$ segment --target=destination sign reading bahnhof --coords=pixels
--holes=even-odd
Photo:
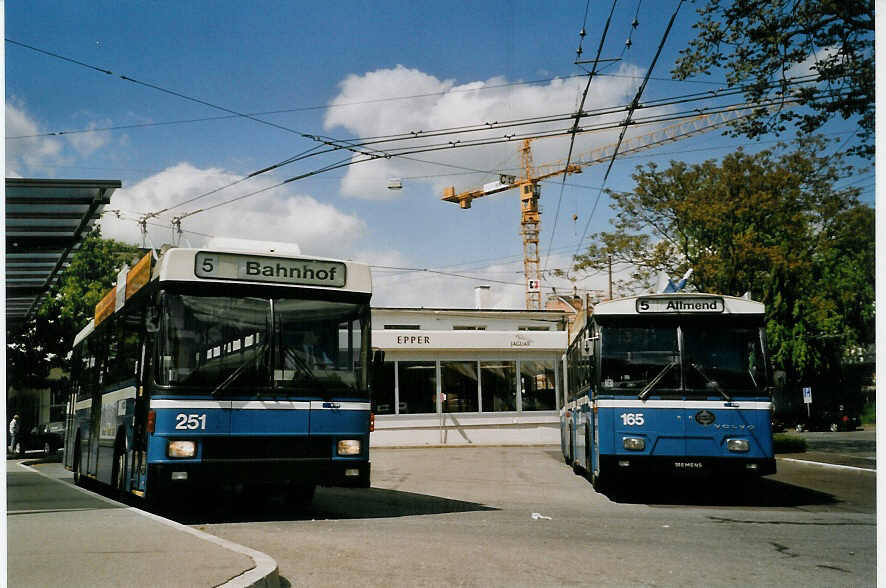
[[[346,265],[341,262],[326,261],[309,259],[283,258],[236,254],[205,252],[197,252],[195,260],[195,275],[200,278],[275,283],[279,284],[333,287],[344,287],[346,283]]]
[[[660,313],[693,314],[722,313],[725,309],[724,300],[718,297],[706,297],[677,296],[673,297],[639,298],[636,303],[636,309],[638,313]]]

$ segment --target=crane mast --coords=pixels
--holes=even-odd
[[[541,214],[539,208],[540,182],[551,177],[581,172],[583,168],[610,159],[616,145],[608,145],[597,148],[577,157],[579,162],[565,166],[565,162],[555,162],[539,166],[543,169],[554,167],[554,171],[540,173],[534,168],[531,151],[531,137],[521,141],[520,154],[523,177],[519,178],[509,175],[501,175],[498,182],[487,184],[480,188],[456,193],[453,185],[444,189],[442,200],[457,203],[463,209],[469,209],[474,199],[515,188],[520,188],[521,218],[521,234],[523,245],[524,274],[526,281],[526,310],[540,310],[542,301],[538,246]],[[638,152],[663,144],[702,134],[723,126],[729,121],[747,116],[754,106],[740,106],[716,113],[698,116],[656,131],[627,140],[619,152],[623,154]]]

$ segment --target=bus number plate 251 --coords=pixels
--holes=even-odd
[[[206,430],[206,414],[186,414],[180,413],[176,415],[176,424],[175,429],[180,430]]]

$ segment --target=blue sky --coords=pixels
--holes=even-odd
[[[574,112],[586,82],[574,61],[583,24],[587,30],[583,58],[594,57],[611,4],[592,1],[586,18],[584,2],[205,2],[38,1],[6,3],[6,38],[79,62],[74,63],[10,43],[5,43],[7,176],[119,179],[123,182],[102,222],[104,235],[141,244],[137,219],[230,184],[255,171],[319,146],[306,134],[346,140]],[[454,185],[457,191],[477,187],[519,167],[518,143],[448,150],[361,163],[309,177],[203,212],[198,211],[349,158],[343,151],[311,157],[222,190],[150,219],[150,239],[156,245],[173,240],[172,217],[193,212],[181,221],[187,243],[199,247],[211,236],[296,242],[304,253],[359,259],[373,264],[377,306],[472,306],[474,285],[491,284],[495,306],[514,309],[523,306],[522,246],[519,231],[519,200],[515,190],[480,199],[467,211],[439,199],[445,186]],[[615,59],[592,84],[586,108],[628,104],[650,64],[677,1],[618,2],[601,56]],[[607,166],[597,164],[576,175],[542,185],[541,259],[546,269],[565,268],[584,236],[607,228],[610,211],[604,194],[591,216]],[[630,173],[639,163],[718,158],[740,146],[753,149],[771,145],[724,137],[716,131],[616,161],[605,187],[630,191]],[[696,6],[683,4],[642,99],[659,99],[725,87],[717,76],[685,82],[667,80],[677,54],[691,39]],[[535,164],[566,158],[568,139],[546,139],[532,143]],[[578,137],[576,154],[616,141],[613,131]],[[527,132],[525,127],[508,127],[480,135],[447,135],[443,142]],[[606,276],[589,276],[575,282],[579,289],[605,289]],[[873,202],[873,175],[862,177],[866,201]],[[573,289],[571,283],[549,279],[545,288]],[[386,189],[391,177],[401,178],[403,190]],[[426,138],[398,144],[412,146],[439,142]],[[234,116],[209,104],[270,123]],[[390,267],[435,270],[416,272],[394,271]],[[845,132],[849,125],[836,125],[828,131]]]

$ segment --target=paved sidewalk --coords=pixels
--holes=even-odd
[[[206,586],[279,588],[277,563],[267,555],[104,497],[61,481],[41,472],[40,465],[28,466],[29,461],[7,461],[7,580],[9,586],[64,586],[115,587],[120,586],[183,587]]]

